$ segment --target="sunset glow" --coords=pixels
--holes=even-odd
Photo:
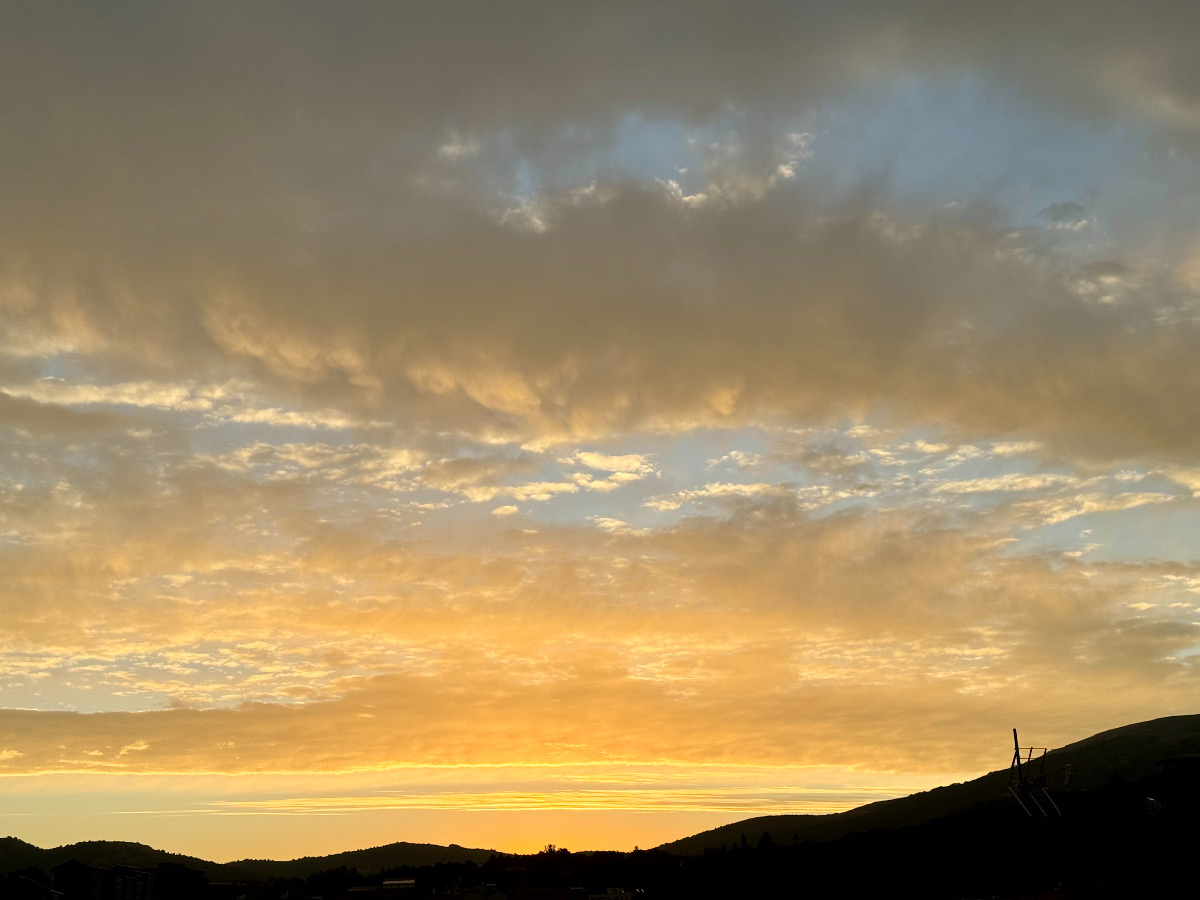
[[[219,860],[326,853],[401,840],[520,850],[643,848],[756,814],[834,812],[1007,766],[1013,726],[1050,748],[1126,722],[1198,711],[1200,668],[1200,5],[952,3],[8,4],[0,15],[0,791],[0,831],[46,846],[87,839],[125,839]]]

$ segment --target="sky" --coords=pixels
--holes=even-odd
[[[1026,742],[1053,747],[1129,722],[1198,711],[1200,667],[1200,5],[1188,2],[513,2],[6,3],[0,9],[0,741],[0,830],[46,847],[83,839],[134,840],[211,859],[288,858],[407,840],[521,851],[643,848],[757,814],[836,811],[1006,767],[1015,726]]]

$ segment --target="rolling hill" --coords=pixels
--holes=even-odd
[[[430,844],[399,842],[372,848],[349,851],[321,857],[305,857],[287,861],[255,860],[243,860],[216,866],[210,877],[216,880],[264,880],[268,878],[303,878],[315,872],[341,867],[353,868],[367,874],[405,866],[428,866],[440,863],[485,862],[494,854],[493,850],[466,848],[453,844],[446,846]]]
[[[137,843],[102,841],[90,841],[44,849],[14,837],[0,838],[0,875],[27,868],[37,868],[47,871],[70,859],[105,868],[120,864],[151,869],[163,862],[180,864],[202,871],[213,881],[262,881],[272,878],[303,878],[315,872],[346,866],[367,873],[405,866],[424,866],[439,863],[484,862],[493,854],[492,850],[402,842],[319,857],[307,857],[286,861],[246,859],[222,864],[159,850]]]
[[[706,849],[739,844],[743,835],[753,845],[767,832],[775,842],[831,841],[853,833],[879,829],[896,829],[919,825],[981,805],[1015,802],[1007,795],[1008,768],[989,773],[971,781],[942,787],[896,799],[880,801],[840,813],[825,815],[782,815],[750,818],[662,845],[659,849],[684,855],[698,855]],[[1156,774],[1161,759],[1200,753],[1200,715],[1168,717],[1111,729],[1047,753],[1046,769],[1049,773],[1072,765],[1072,784],[1058,791],[1079,791],[1100,786],[1116,776],[1130,781]]]

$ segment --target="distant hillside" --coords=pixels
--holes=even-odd
[[[465,848],[455,844],[444,846],[432,844],[398,842],[378,847],[344,852],[323,857],[306,857],[288,861],[254,860],[242,860],[213,867],[209,876],[215,880],[263,880],[269,878],[303,878],[315,872],[341,867],[355,868],[364,873],[374,873],[403,866],[425,866],[440,863],[485,862],[494,854],[493,850]]]
[[[70,859],[106,868],[121,864],[154,869],[160,862],[179,863],[204,872],[213,881],[255,881],[273,878],[305,877],[311,873],[344,866],[368,873],[404,866],[422,866],[440,863],[484,862],[493,854],[492,850],[400,842],[374,848],[344,852],[324,857],[307,857],[288,861],[244,860],[223,864],[158,850],[142,844],[125,842],[91,841],[44,849],[14,837],[0,838],[0,875],[27,868],[39,868],[47,872],[55,866]]]
[[[198,858],[161,851],[139,843],[104,841],[89,841],[48,849],[44,849],[12,837],[0,838],[0,874],[6,874],[14,870],[35,867],[47,872],[52,868],[70,859],[105,868],[121,864],[139,867],[153,868],[161,862],[178,863],[208,872],[218,865]]]
[[[0,838],[0,875],[5,875],[14,870],[40,866],[42,860],[47,851],[14,837],[8,837]]]
[[[739,844],[743,834],[752,846],[767,832],[776,843],[836,840],[850,833],[881,829],[895,829],[926,823],[980,804],[1013,803],[1006,790],[1008,767],[967,782],[938,788],[897,799],[876,802],[841,813],[826,815],[788,815],[755,817],[662,845],[659,849],[685,855],[701,854],[705,849]],[[1132,780],[1156,774],[1160,760],[1169,757],[1200,753],[1200,715],[1168,717],[1121,727],[1101,733],[1050,752],[1047,756],[1047,772],[1072,764],[1073,780],[1067,792],[1097,787],[1117,776]]]

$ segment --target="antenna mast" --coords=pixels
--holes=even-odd
[[[1052,813],[1047,808],[1053,811],[1054,815],[1062,816],[1061,811],[1048,792],[1045,765],[1047,749],[1034,747],[1022,748],[1019,741],[1017,729],[1013,728],[1014,752],[1010,766],[1008,790],[1028,816],[1050,817]],[[1045,802],[1045,807],[1038,799],[1039,792]]]

